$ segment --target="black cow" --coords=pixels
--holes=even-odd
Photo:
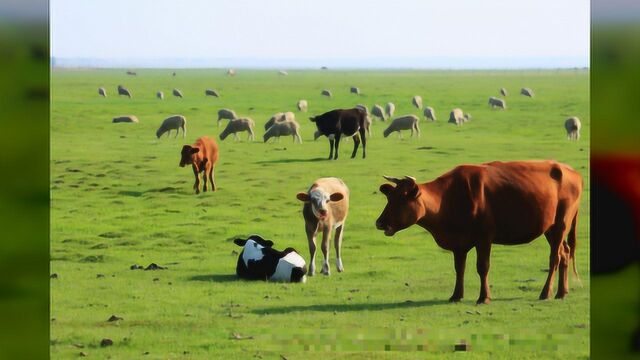
[[[305,282],[307,270],[305,260],[292,248],[288,248],[283,251],[279,251],[272,248],[274,242],[264,239],[258,235],[252,235],[245,239],[238,238],[233,241],[237,245],[243,247],[243,251],[240,254],[237,262],[236,273],[240,278],[251,280],[263,280],[291,282]]]
[[[311,121],[315,122],[319,133],[329,138],[330,146],[330,154],[328,159],[338,159],[338,152],[341,135],[353,137],[354,141],[354,147],[351,158],[355,158],[360,141],[362,141],[363,155],[363,160],[366,156],[366,146],[365,125],[366,113],[362,109],[356,108],[351,109],[336,109],[314,117],[310,117]],[[335,145],[335,156],[334,153],[334,143]]]

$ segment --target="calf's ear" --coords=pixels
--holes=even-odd
[[[310,198],[308,194],[303,192],[301,192],[296,195],[297,199],[303,202],[309,202]]]
[[[335,202],[342,200],[344,197],[345,196],[341,193],[337,192],[330,195],[330,201]]]
[[[200,149],[196,147],[192,147],[190,151],[191,154],[195,154],[199,152]]]
[[[274,244],[273,241],[269,240],[266,240],[263,242],[263,246],[271,248],[273,245]]]
[[[390,184],[382,184],[379,188],[380,192],[386,195],[390,194],[394,189],[394,187]]]
[[[237,238],[239,239],[235,239],[234,242],[237,245],[243,247],[246,243],[247,240],[245,239]]]

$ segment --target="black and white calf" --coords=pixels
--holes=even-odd
[[[237,262],[236,273],[240,278],[252,280],[264,280],[286,282],[305,282],[307,270],[305,260],[292,248],[288,248],[283,251],[279,251],[272,248],[274,242],[264,239],[258,235],[252,235],[245,239],[238,238],[233,241],[237,245],[243,247],[243,251],[240,254]]]

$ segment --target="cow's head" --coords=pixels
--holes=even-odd
[[[424,214],[424,207],[419,198],[421,193],[415,178],[407,176],[401,179],[384,176],[384,178],[397,185],[385,184],[381,185],[379,189],[387,198],[387,204],[376,222],[376,229],[384,231],[385,235],[390,236],[416,223]]]
[[[251,235],[246,239],[238,238],[234,240],[234,243],[239,246],[243,247],[243,251],[241,257],[245,263],[247,267],[250,261],[261,261],[265,254],[264,249],[266,248],[270,248],[273,246],[273,242],[269,240],[264,239],[258,235]]]
[[[181,159],[179,165],[181,167],[192,164],[194,161],[193,156],[199,152],[199,148],[190,146],[191,145],[184,145],[181,151]]]
[[[313,214],[320,220],[324,220],[328,215],[328,209],[327,204],[330,202],[334,202],[341,201],[344,197],[343,193],[337,192],[330,194],[318,188],[313,188],[307,193],[301,192],[296,195],[297,199],[305,203],[310,203]]]

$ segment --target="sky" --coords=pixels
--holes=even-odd
[[[382,68],[494,68],[581,67],[589,65],[590,21],[590,0],[493,0],[489,1],[467,0],[368,0],[276,0],[262,1],[236,0],[232,1],[210,0],[120,0],[98,1],[74,0],[50,0],[51,54],[60,66],[208,67],[215,66],[292,68],[320,66]]]

